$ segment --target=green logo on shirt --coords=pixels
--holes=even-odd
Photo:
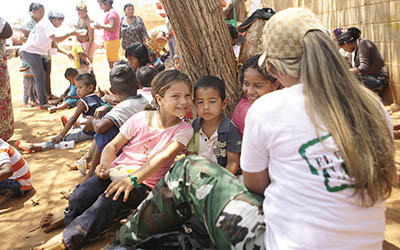
[[[349,184],[345,184],[334,186],[330,184],[330,180],[334,179],[348,180],[350,179],[348,175],[340,152],[339,151],[333,152],[333,155],[322,155],[315,157],[311,158],[307,157],[307,149],[331,137],[331,134],[330,134],[314,139],[304,144],[300,147],[299,152],[301,156],[307,163],[312,174],[315,175],[322,175],[324,178],[324,184],[328,192],[338,192],[343,190],[349,187]],[[334,163],[340,161],[339,167]]]

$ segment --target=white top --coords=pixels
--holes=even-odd
[[[353,189],[349,188],[350,180],[343,168],[343,160],[333,140],[322,123],[319,125],[324,129],[320,133],[322,144],[318,139],[317,135],[305,109],[302,84],[298,84],[291,87],[270,93],[259,98],[251,107],[246,116],[241,159],[241,168],[248,172],[259,172],[268,168],[271,182],[264,192],[265,198],[263,204],[266,225],[265,242],[265,249],[322,249],[327,250],[362,249],[381,249],[384,236],[385,223],[384,206],[383,202],[378,202],[372,207],[368,208],[360,207],[358,197],[352,196]]]
[[[27,52],[35,54],[44,55],[49,55],[50,53],[52,41],[50,37],[55,35],[56,28],[50,21],[48,18],[44,18],[39,22],[35,26],[30,32],[26,43],[22,45],[21,50]]]
[[[139,112],[144,110],[145,106],[150,103],[140,94],[139,95],[131,97],[129,97],[125,100],[121,102],[111,109],[102,119],[108,118],[109,119],[119,128],[131,117],[135,114]]]
[[[142,88],[137,90],[137,94],[140,95],[138,94],[142,95],[150,104],[153,100],[152,92],[151,94],[152,88],[150,87],[144,87]]]
[[[199,133],[199,155],[204,157],[215,163],[218,163],[217,160],[216,154],[214,152],[214,146],[215,142],[218,138],[218,129],[212,134],[210,138],[208,138],[206,134],[202,131],[202,128],[200,128]]]

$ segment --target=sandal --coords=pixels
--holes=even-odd
[[[68,123],[68,118],[64,115],[62,115],[61,118],[62,123],[65,128],[67,121]]]
[[[21,142],[22,141],[18,140],[15,142],[15,146],[21,151],[25,153],[33,153],[33,150],[29,149],[27,149],[21,146]]]
[[[49,100],[55,100],[60,99],[58,97],[53,95],[53,94],[50,95],[46,98]]]

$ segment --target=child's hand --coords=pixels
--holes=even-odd
[[[74,60],[75,58],[73,54],[71,53],[67,53],[67,55],[70,60]]]
[[[133,186],[129,177],[125,177],[125,178],[118,179],[112,182],[105,191],[105,197],[108,198],[114,193],[113,199],[114,201],[118,200],[119,196],[123,193],[124,193],[123,202],[126,202],[129,196],[129,193],[133,190],[134,186]]]
[[[103,179],[105,179],[109,178],[109,166],[107,164],[101,163],[96,167],[95,172],[95,173],[99,178]]]
[[[109,107],[104,105],[105,106],[101,106],[97,108],[96,109],[94,113],[94,117],[97,119],[101,119],[109,110]]]
[[[59,135],[57,136],[53,138],[52,137],[52,142],[55,143],[59,143],[63,138],[63,136],[61,135]]]
[[[94,119],[94,117],[90,116],[86,116],[88,117],[79,120],[79,122],[82,127],[82,125],[85,126],[81,129],[85,132],[94,132],[93,123],[92,123]]]

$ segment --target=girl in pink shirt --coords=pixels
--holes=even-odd
[[[106,52],[107,59],[109,63],[111,69],[114,63],[119,60],[119,51],[121,43],[119,39],[120,21],[120,17],[117,11],[112,8],[113,0],[98,0],[100,7],[106,14],[104,21],[104,25],[102,24],[97,24],[93,27],[99,29],[104,29],[104,37]]]
[[[144,111],[135,115],[122,125],[119,133],[105,148],[102,153],[100,163],[96,168],[96,175],[76,187],[70,197],[68,206],[64,212],[64,220],[65,226],[62,241],[55,244],[63,249],[80,249],[87,238],[98,236],[102,231],[110,226],[115,218],[126,215],[132,208],[136,208],[156,184],[166,173],[170,168],[176,156],[183,151],[193,134],[192,126],[181,119],[192,105],[192,87],[189,78],[178,70],[167,70],[157,75],[152,82],[152,92],[155,102],[156,110]],[[112,181],[109,178],[110,170],[117,165],[123,165],[138,169],[129,176]],[[117,157],[117,153],[122,149],[122,153]]]
[[[234,110],[232,117],[232,121],[238,128],[241,134],[243,135],[244,127],[244,123],[247,112],[251,105],[260,97],[279,88],[280,84],[278,80],[267,73],[265,69],[261,69],[258,64],[258,60],[260,56],[260,53],[250,58],[244,63],[240,69],[240,74],[239,79],[242,86],[243,95]]]

